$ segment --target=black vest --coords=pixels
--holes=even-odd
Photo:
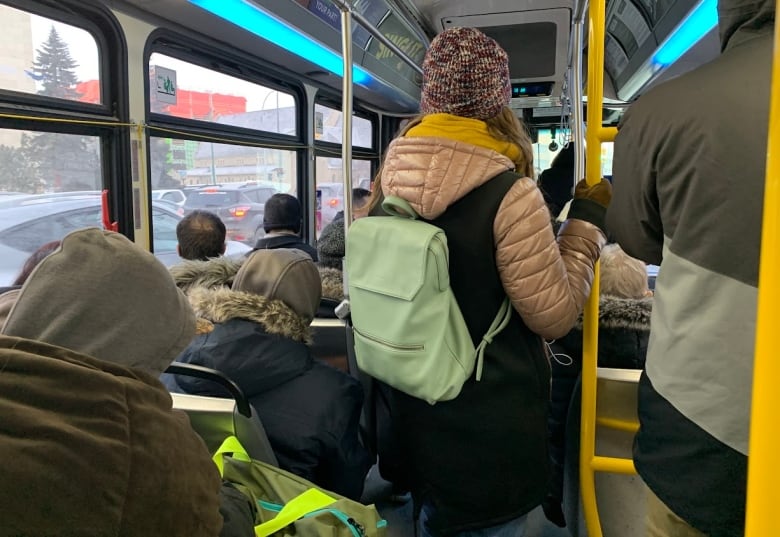
[[[394,393],[394,415],[415,498],[434,505],[434,512],[428,520],[431,529],[440,535],[498,524],[525,514],[541,502],[545,494],[548,477],[546,418],[550,384],[550,373],[542,339],[527,328],[515,310],[510,323],[486,349],[482,381],[470,379],[455,400],[432,405],[398,392]],[[505,171],[448,207],[445,213],[431,222],[445,231],[449,244],[451,285],[475,344],[479,342],[493,320],[505,295],[496,265],[493,226],[498,209],[504,197],[519,176]]]

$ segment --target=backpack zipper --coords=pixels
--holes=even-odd
[[[425,346],[421,344],[413,345],[400,345],[385,341],[374,336],[369,335],[362,332],[353,326],[353,330],[362,337],[369,340],[381,345],[389,347],[396,350],[405,351],[419,351],[424,350]]]

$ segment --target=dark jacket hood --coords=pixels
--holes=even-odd
[[[237,382],[249,398],[277,387],[309,370],[313,364],[307,344],[310,338],[308,325],[281,301],[268,299],[262,296],[225,289],[194,288],[188,297],[198,318],[212,322],[211,326],[196,337],[176,360],[180,362],[202,366],[218,370]],[[190,394],[225,395],[211,382],[193,377],[164,375],[161,380],[172,391],[182,390]]]
[[[724,51],[729,47],[735,46],[771,29],[775,16],[775,0],[718,0],[719,29],[721,44],[721,50]]]

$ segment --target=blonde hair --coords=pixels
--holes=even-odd
[[[635,299],[643,298],[647,294],[648,287],[646,267],[643,262],[626,254],[619,245],[613,243],[605,246],[601,253],[600,294],[615,296],[620,298]]]
[[[525,125],[510,107],[504,106],[497,116],[489,119],[485,120],[489,133],[496,139],[513,143],[519,147],[520,151],[520,158],[515,162],[517,174],[518,173],[526,177],[534,178],[533,155],[533,150],[530,136]]]
[[[524,124],[508,106],[504,106],[497,116],[485,120],[489,134],[499,140],[514,143],[520,150],[520,157],[515,163],[517,173],[527,177],[534,178],[533,158],[533,150],[530,136]],[[369,215],[377,205],[381,205],[384,198],[381,187],[381,178],[384,162],[382,162],[374,178],[372,191],[369,201],[361,210],[360,215]],[[406,121],[397,134],[396,138],[405,136],[409,130],[420,124],[425,115],[419,115]]]

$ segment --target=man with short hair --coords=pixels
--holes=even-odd
[[[226,229],[224,224],[216,214],[201,210],[193,210],[178,223],[176,230],[178,243],[177,250],[180,257],[189,260],[204,260],[221,256],[226,250]]]
[[[263,225],[266,235],[257,242],[253,250],[286,248],[300,250],[308,254],[314,262],[318,261],[317,250],[300,238],[302,219],[302,210],[299,200],[294,196],[282,193],[278,193],[270,197],[265,204]]]

